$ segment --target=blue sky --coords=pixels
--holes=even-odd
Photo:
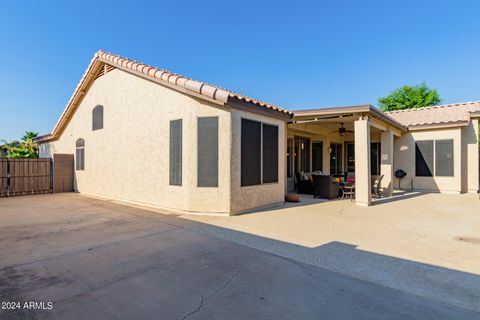
[[[480,1],[409,1],[234,1],[143,1],[127,2],[103,0],[99,1],[3,1],[0,8],[0,99],[0,139],[18,139],[26,129],[46,133],[53,127],[94,53],[99,49],[115,53],[292,109],[362,104],[377,104],[377,98],[404,84],[416,84],[423,81],[440,91],[444,103],[480,100]]]

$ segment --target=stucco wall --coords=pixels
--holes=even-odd
[[[231,189],[231,205],[232,213],[237,213],[251,209],[260,207],[276,203],[280,203],[284,201],[285,191],[285,177],[286,169],[285,165],[286,151],[286,122],[263,116],[256,114],[236,110],[232,110],[232,163],[231,180],[232,184]],[[258,121],[278,126],[279,141],[279,162],[278,183],[271,183],[253,186],[241,186],[241,122],[242,118]]]
[[[407,176],[401,180],[401,187],[409,190],[412,179],[414,189],[419,190],[442,192],[461,192],[461,181],[462,145],[461,147],[462,136],[460,127],[452,129],[443,129],[419,131],[410,132],[405,134],[400,138],[395,140],[394,153],[394,170],[401,169],[407,172]],[[454,177],[415,177],[415,140],[440,140],[442,139],[453,139],[454,143]],[[394,188],[398,189],[398,179],[394,178]]]
[[[462,128],[462,191],[467,192],[476,193],[479,189],[479,155],[478,132],[478,119],[473,119],[468,126]]]
[[[228,213],[230,208],[231,122],[231,112],[223,107],[193,98],[119,70],[114,70],[96,80],[84,98],[69,124],[58,140],[42,146],[41,155],[46,157],[53,153],[75,153],[75,141],[79,138],[85,139],[85,171],[75,171],[75,183],[78,191],[85,193],[160,207],[199,212]],[[197,188],[197,116],[219,116],[219,188]],[[183,186],[169,186],[169,130],[170,120],[183,119]],[[92,109],[99,104],[104,105],[104,129],[92,131]]]

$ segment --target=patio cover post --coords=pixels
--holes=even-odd
[[[370,158],[370,122],[369,118],[364,116],[354,122],[355,155],[355,181],[356,205],[367,206],[371,205],[371,176],[370,169],[371,171]]]
[[[382,187],[386,196],[392,196],[393,190],[393,133],[389,130],[381,132],[381,175],[383,175],[382,183],[381,187]]]

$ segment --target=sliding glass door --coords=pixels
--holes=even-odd
[[[294,146],[295,154],[294,160],[295,162],[295,170],[299,172],[310,172],[310,140],[305,138],[295,137],[295,148]]]
[[[373,142],[375,143],[371,143],[370,153],[371,159],[371,175],[381,175],[380,169],[381,159],[381,143],[377,142]],[[354,143],[349,142],[345,143],[346,153],[346,173],[355,173],[355,160]]]
[[[330,174],[333,175],[341,175],[343,174],[342,161],[342,144],[338,143],[331,143],[330,146],[331,151],[330,154]]]

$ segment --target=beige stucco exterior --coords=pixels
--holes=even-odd
[[[355,131],[341,136],[332,132],[332,125],[338,129],[340,121],[347,121],[349,120],[315,121],[315,115],[311,115],[313,122],[297,123],[289,124],[287,138],[301,137],[308,138],[311,142],[323,141],[323,174],[330,174],[329,151],[330,143],[341,143],[343,147],[343,168],[345,172],[346,148],[346,143],[355,142],[355,170],[357,205],[370,205],[370,157],[370,142],[381,142],[380,171],[383,176],[382,184],[383,194],[387,196],[392,194],[393,189],[399,189],[399,180],[394,177],[394,172],[399,169],[406,171],[407,175],[401,182],[400,188],[431,192],[477,192],[479,188],[479,165],[478,118],[472,118],[467,126],[460,124],[446,127],[434,126],[430,129],[416,130],[405,130],[401,132],[391,130],[389,126],[378,119],[369,119],[355,118],[345,124],[347,129]],[[454,143],[454,161],[453,176],[438,176],[428,177],[415,177],[415,142],[422,140],[443,140],[451,139]],[[289,190],[292,190],[294,178],[287,179],[289,186]]]
[[[462,129],[459,127],[455,128],[446,128],[433,130],[415,131],[410,132],[395,141],[394,162],[394,170],[401,169],[405,171],[407,175],[401,182],[401,187],[407,189],[411,188],[411,183],[413,180],[413,189],[418,190],[441,192],[452,192],[459,193],[462,189],[461,185],[462,179],[461,173],[462,169]],[[415,176],[415,141],[428,140],[443,140],[445,139],[452,139],[454,144],[454,175],[451,177],[438,176],[428,177],[419,177]],[[394,187],[398,188],[398,179],[395,179]]]
[[[472,119],[468,126],[462,128],[462,192],[476,193],[480,189],[479,182],[479,143],[478,139],[479,135],[479,119]]]
[[[75,187],[79,192],[118,200],[193,213],[230,214],[284,200],[284,178],[283,171],[279,169],[279,183],[245,188],[240,188],[239,177],[239,142],[240,118],[244,117],[279,125],[279,154],[284,155],[285,122],[253,113],[237,111],[227,106],[222,106],[199,99],[157,84],[120,70],[116,69],[94,81],[67,126],[58,139],[52,142],[41,144],[41,157],[50,157],[55,153],[75,154],[75,143],[78,138],[85,139],[85,171],[75,171]],[[197,187],[197,117],[217,116],[219,120],[219,136],[218,187]],[[183,143],[182,147],[183,159],[182,186],[169,186],[169,136],[170,120],[183,119]],[[92,109],[97,105],[104,105],[104,129],[92,131]],[[279,156],[279,168],[283,168],[283,156]]]
[[[232,143],[231,148],[232,152],[231,191],[231,210],[235,213],[246,211],[253,208],[268,206],[274,204],[283,203],[285,196],[285,170],[286,124],[284,121],[278,120],[272,118],[241,111],[233,110],[231,114],[232,116]],[[279,146],[278,182],[252,186],[241,186],[241,121],[243,118],[262,122],[268,124],[278,126]]]
[[[433,125],[411,128],[371,106],[360,106],[303,110],[293,113],[281,108],[123,58],[100,52],[94,58],[51,134],[39,140],[41,157],[51,157],[55,154],[75,154],[77,138],[85,140],[85,170],[75,170],[74,181],[75,189],[82,193],[181,212],[208,214],[235,214],[283,202],[287,192],[294,190],[294,172],[287,178],[287,139],[303,138],[311,140],[308,146],[312,157],[312,143],[323,141],[323,174],[330,175],[331,143],[342,144],[342,162],[339,171],[346,172],[346,145],[354,144],[355,159],[350,159],[349,168],[354,160],[357,205],[371,205],[371,165],[370,153],[371,143],[381,143],[379,166],[384,194],[391,195],[393,188],[399,188],[398,180],[392,176],[395,170],[402,169],[408,173],[400,188],[440,192],[477,192],[479,188],[479,174],[478,113],[471,111],[467,120],[451,123],[446,127]],[[241,187],[241,126],[242,118],[278,126],[278,182]],[[454,143],[454,173],[452,177],[415,177],[415,141],[452,139]],[[198,174],[197,125],[199,117],[218,117],[218,187],[198,187]],[[182,119],[182,186],[173,186],[169,184],[170,121]],[[92,109],[99,104],[104,107],[103,129],[92,131]],[[311,157],[306,171],[313,171]],[[339,134],[340,125],[346,131]]]

